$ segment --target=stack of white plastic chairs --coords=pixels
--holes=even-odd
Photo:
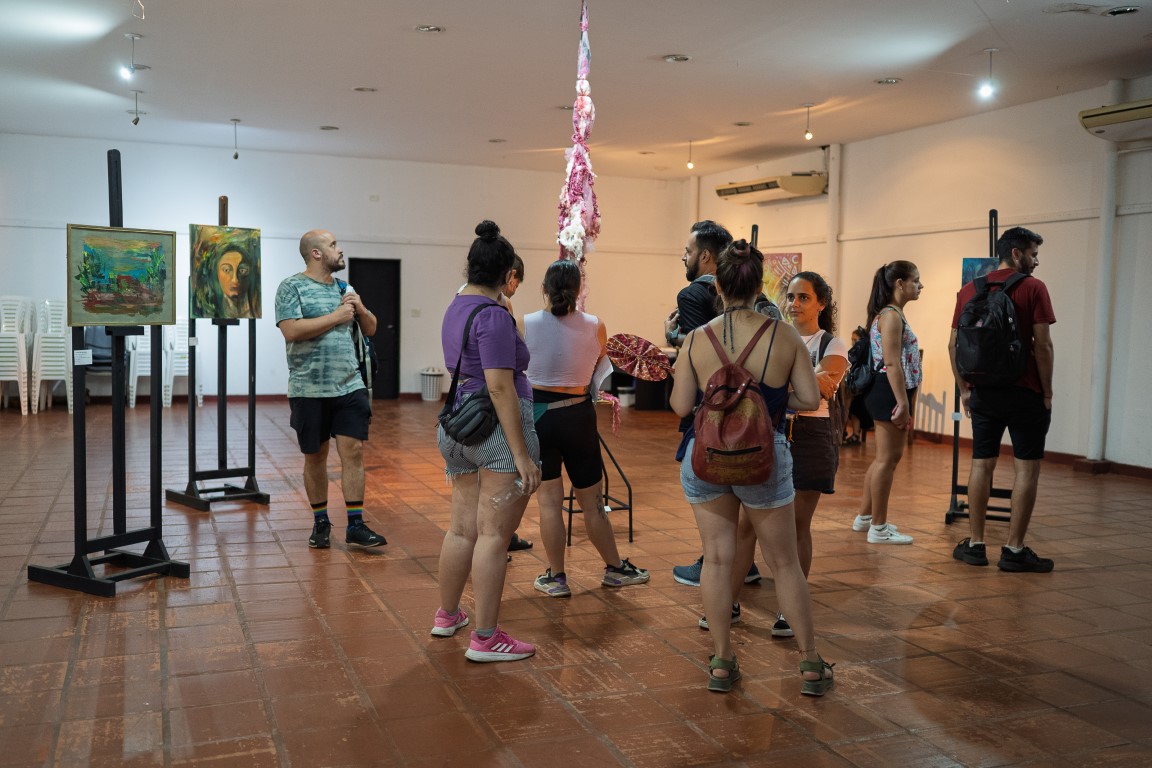
[[[18,386],[22,415],[28,415],[29,396],[28,387],[29,322],[31,301],[28,297],[6,295],[0,297],[0,407],[7,407],[8,399],[9,382],[16,381]]]
[[[36,414],[45,404],[51,408],[52,394],[52,382],[63,381],[65,385],[68,411],[73,413],[72,350],[70,330],[66,323],[66,303],[62,300],[47,300],[37,303],[35,331],[32,345],[30,394],[32,413]]]
[[[139,377],[151,377],[151,333],[161,333],[160,326],[146,326],[144,335],[128,337],[128,369],[127,373],[128,383],[128,406],[133,409],[136,404]],[[163,351],[162,368],[166,368],[169,355],[166,347]],[[165,402],[166,408],[169,403]]]
[[[171,407],[173,397],[174,381],[177,376],[189,377],[188,318],[179,318],[174,326],[164,326],[165,366],[163,388],[163,407]],[[198,407],[203,405],[203,386],[198,383],[196,394]]]

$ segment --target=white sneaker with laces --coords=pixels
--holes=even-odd
[[[914,538],[908,535],[899,533],[894,527],[889,524],[885,524],[882,526],[871,525],[868,532],[867,539],[868,543],[889,544],[911,544]]]
[[[852,525],[852,530],[858,532],[864,532],[870,529],[872,520],[871,516],[861,516],[856,516]],[[886,524],[894,531],[898,530],[897,526],[890,523]]]

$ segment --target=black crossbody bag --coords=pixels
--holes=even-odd
[[[438,421],[447,436],[457,443],[466,446],[476,445],[489,437],[495,430],[498,420],[494,405],[491,400],[487,386],[454,409],[463,351],[466,346],[471,326],[476,315],[485,308],[499,305],[494,303],[481,305],[473,310],[466,321],[459,355],[446,401],[438,417]]]

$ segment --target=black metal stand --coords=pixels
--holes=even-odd
[[[213,501],[250,501],[266,505],[270,503],[269,495],[260,491],[255,475],[256,455],[255,421],[256,417],[256,319],[248,319],[248,401],[247,466],[228,468],[227,460],[227,327],[239,325],[239,319],[215,319],[211,322],[218,327],[217,469],[197,471],[196,444],[196,402],[193,394],[196,390],[196,350],[195,319],[189,319],[188,430],[188,457],[189,479],[184,491],[168,489],[165,496],[168,500],[202,511],[208,511]],[[227,484],[213,487],[201,487],[198,482],[224,479],[244,478],[244,485]],[[226,195],[219,198],[219,224],[226,227],[228,219]]]
[[[962,416],[960,411],[961,395],[958,385],[954,390],[954,410],[952,416],[954,423],[952,453],[952,489],[949,509],[945,515],[945,523],[950,524],[958,517],[970,518],[968,502],[959,500],[959,495],[968,496],[968,486],[959,484],[959,457],[960,423]],[[992,208],[989,213],[990,258],[996,256],[995,246],[998,234],[998,210]],[[989,504],[985,519],[1004,522],[1010,521],[1011,507],[993,506]],[[988,498],[1011,499],[1011,490],[992,487]],[[994,512],[1008,512],[1009,516],[990,514]]]
[[[150,404],[150,526],[128,532],[126,521],[126,465],[125,396],[127,381],[125,361],[125,336],[143,334],[142,326],[108,328],[108,333],[113,336],[112,375],[112,434],[113,534],[87,540],[87,446],[84,396],[87,362],[77,365],[75,354],[72,363],[74,391],[82,395],[75,398],[73,413],[74,479],[74,556],[70,562],[55,567],[30,565],[28,571],[29,580],[106,597],[115,596],[117,582],[150,574],[170,575],[187,579],[190,574],[190,565],[170,559],[162,538],[161,470],[162,420],[162,336],[158,326],[152,326],[151,337]],[[108,152],[111,227],[123,227],[120,156],[116,149]],[[73,350],[86,350],[83,327],[73,327]],[[97,576],[96,565],[107,565],[126,569]],[[139,543],[147,544],[142,554],[116,549]],[[88,557],[95,552],[105,552],[98,557]]]
[[[633,500],[631,484],[623,473],[622,469],[602,437],[598,433],[598,437],[602,450],[601,461],[603,473],[603,486],[602,497],[606,506],[612,511],[628,511],[628,541],[633,543],[633,527],[632,508]],[[626,501],[612,496],[609,487],[609,476],[603,461],[603,453],[607,455],[624,485],[626,489]],[[572,519],[574,514],[584,513],[584,510],[575,507],[575,496],[574,489],[570,489],[565,499],[568,517],[567,526],[567,545],[572,545]]]

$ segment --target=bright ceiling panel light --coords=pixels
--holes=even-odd
[[[28,4],[25,8],[6,10],[6,16],[0,37],[31,38],[45,40],[75,41],[99,39],[112,31],[122,20],[110,13],[101,13],[77,4],[67,9],[61,9],[57,4],[44,3]]]

